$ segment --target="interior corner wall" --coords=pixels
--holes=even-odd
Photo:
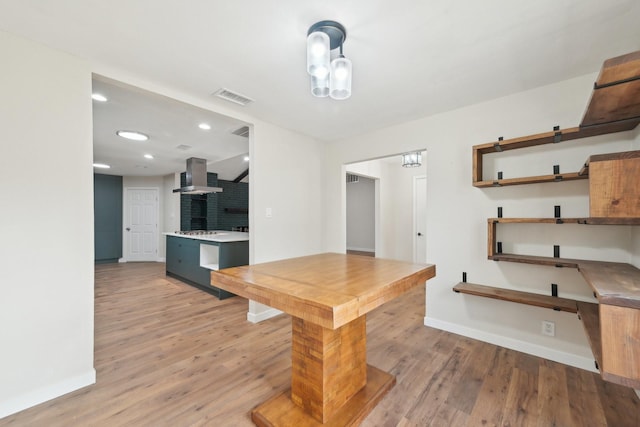
[[[0,335],[0,418],[96,382],[93,364],[94,288],[94,258],[91,74],[90,66],[80,59],[13,35],[0,31],[0,52],[2,59],[0,70],[0,127],[3,133],[3,142],[0,146],[0,177],[3,201],[0,217],[2,244],[0,248]]]
[[[251,157],[249,192],[250,261],[252,264],[319,253],[323,251],[324,244],[323,229],[323,210],[322,197],[324,185],[324,144],[314,139],[267,123],[256,122],[250,134],[250,159]],[[272,316],[280,312],[251,301],[249,308],[248,319],[255,322]]]
[[[507,139],[548,131],[558,124],[561,128],[573,127],[579,123],[590,96],[596,74],[591,74],[394,126],[329,144],[325,172],[325,232],[328,251],[343,251],[345,246],[344,165],[364,159],[378,158],[426,147],[427,187],[427,258],[436,266],[437,276],[427,282],[425,324],[593,371],[593,358],[582,327],[575,315],[524,305],[454,293],[451,288],[461,280],[461,273],[466,271],[470,282],[547,294],[551,283],[558,283],[560,296],[589,301],[593,300],[589,287],[575,270],[487,260],[487,218],[496,217],[497,206],[503,206],[505,217],[552,217],[554,205],[561,205],[564,217],[588,216],[588,181],[574,181],[481,189],[472,186],[472,146],[496,140],[501,136]],[[561,228],[540,224],[514,224],[499,228],[505,241],[517,253],[549,256],[554,244],[562,245],[562,257],[630,262],[629,227],[595,226],[587,230],[567,224]],[[485,174],[495,174],[494,167],[504,171],[506,177],[549,174],[556,163],[564,171],[577,171],[590,154],[630,150],[635,135],[625,132],[521,150],[514,150],[486,160]],[[545,319],[556,323],[556,337],[541,336],[541,324]]]

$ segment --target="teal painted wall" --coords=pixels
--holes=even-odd
[[[99,263],[118,262],[118,259],[122,257],[123,209],[123,177],[117,176],[94,174],[94,204],[95,262]]]
[[[236,183],[218,179],[217,173],[207,173],[207,186],[224,188],[222,193],[211,193],[204,195],[181,195],[181,230],[230,230],[234,227],[248,226],[248,216],[249,194],[248,183]],[[186,185],[185,178],[185,173],[181,173],[181,186]]]

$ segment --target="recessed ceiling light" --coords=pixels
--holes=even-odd
[[[206,130],[210,130],[211,128],[211,126],[209,124],[205,123],[201,123],[197,126],[201,129]]]
[[[246,162],[248,162],[250,160],[249,156],[246,156],[242,159]]]
[[[99,93],[93,93],[91,97],[93,98],[91,99],[101,102],[106,102],[108,99],[103,95]]]
[[[144,157],[148,159],[153,159],[154,157],[153,155],[149,154],[144,154]]]
[[[95,168],[108,169],[110,168],[110,165],[99,163],[93,163],[93,167]]]
[[[149,139],[150,138],[146,135],[136,131],[127,131],[121,130],[116,132],[117,135],[124,138],[137,141],[145,141]]]

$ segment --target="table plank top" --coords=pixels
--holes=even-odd
[[[355,255],[332,253],[320,254],[246,266],[235,267],[211,272],[211,285],[267,305],[326,328],[336,329],[406,292],[416,286],[435,276],[435,265],[421,264]]]

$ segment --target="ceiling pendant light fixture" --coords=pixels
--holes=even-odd
[[[407,168],[412,167],[417,167],[421,166],[422,161],[422,157],[421,152],[410,152],[408,153],[403,153],[402,156],[402,166]]]
[[[346,30],[340,23],[333,21],[320,21],[311,26],[308,31],[307,44],[307,71],[310,76],[312,94],[317,97],[330,97],[337,100],[348,99],[351,95],[352,65],[350,60],[343,55],[343,44],[346,38]],[[339,53],[331,54],[339,47]]]

